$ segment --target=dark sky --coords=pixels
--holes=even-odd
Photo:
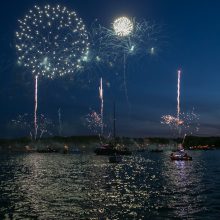
[[[182,71],[181,88],[181,112],[189,112],[194,108],[196,113],[200,115],[200,126],[199,135],[219,135],[220,127],[219,123],[220,113],[220,89],[219,85],[220,79],[219,69],[220,33],[220,0],[203,0],[199,1],[185,0],[81,0],[55,0],[51,1],[17,0],[0,1],[0,101],[1,105],[0,112],[0,137],[12,137],[28,134],[13,127],[10,121],[25,113],[33,114],[33,101],[34,91],[33,76],[25,69],[17,65],[17,58],[15,48],[15,32],[18,25],[17,20],[23,17],[34,4],[40,5],[50,3],[64,5],[70,9],[75,10],[88,27],[97,18],[102,25],[110,28],[113,20],[118,16],[125,15],[139,19],[145,19],[156,23],[162,27],[161,36],[161,41],[155,55],[140,59],[134,66],[128,63],[127,72],[127,83],[129,100],[131,105],[130,112],[125,96],[121,78],[115,79],[115,74],[109,75],[110,70],[106,70],[109,76],[103,74],[104,84],[105,109],[104,114],[110,128],[113,102],[116,98],[117,114],[117,135],[136,136],[171,136],[172,134],[168,127],[160,123],[162,115],[170,114],[176,115],[176,93],[177,71],[180,67]],[[86,128],[83,117],[92,109],[99,111],[100,107],[98,96],[98,81],[90,84],[88,80],[77,80],[65,77],[53,80],[40,79],[39,86],[39,112],[54,121],[54,126],[57,127],[58,116],[57,111],[61,107],[63,127],[63,135],[72,135],[93,134]]]

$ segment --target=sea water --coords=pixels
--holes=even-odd
[[[157,153],[145,152],[133,154],[132,156],[125,156],[120,164],[109,164],[108,157],[102,156],[97,156],[93,154],[83,154],[79,155],[69,154],[57,154],[53,153],[49,154],[32,153],[22,154],[0,154],[0,219],[173,219],[220,219],[220,150],[214,150],[212,151],[190,151],[189,154],[193,157],[193,161],[171,161],[169,158],[170,152]]]

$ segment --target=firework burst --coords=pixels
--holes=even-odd
[[[156,45],[159,43],[158,40],[161,31],[159,27],[155,24],[151,24],[144,20],[139,22],[134,19],[128,19],[129,23],[127,26],[125,25],[117,27],[115,23],[119,18],[113,22],[111,29],[100,26],[96,27],[96,33],[98,32],[101,39],[101,51],[107,52],[108,57],[106,57],[114,62],[120,61],[123,57],[123,53],[127,57],[131,56],[136,57],[145,56],[150,53],[150,54],[154,54],[156,49]],[[124,31],[119,31],[118,29],[123,29]]]
[[[169,126],[172,131],[177,132],[180,130],[186,135],[191,135],[194,133],[199,131],[199,115],[195,113],[194,108],[192,111],[185,113],[184,112],[179,114],[179,117],[177,117],[170,115],[165,115],[161,117],[161,124],[164,124]]]
[[[33,75],[39,75],[51,78],[76,72],[80,65],[84,56],[88,53],[89,48],[88,35],[84,25],[82,19],[78,17],[75,12],[70,11],[65,7],[58,5],[54,7],[47,5],[43,7],[34,6],[34,8],[28,12],[22,20],[19,20],[19,27],[16,33],[16,47],[18,55],[18,63],[31,70]]]
[[[32,120],[30,120],[31,115],[30,115],[26,113],[22,115],[20,115],[15,119],[12,120],[11,123],[14,126],[12,127],[18,128],[24,130],[30,134],[31,139],[42,138],[44,134],[45,135],[52,135],[52,130],[54,129],[54,125],[53,122],[42,114],[39,115],[38,120],[38,125],[39,135],[36,137],[34,137],[35,133],[35,131],[33,131],[33,124]]]
[[[85,119],[86,125],[89,129],[95,133],[99,134],[100,132],[100,128],[101,130],[104,126],[103,124],[101,115],[94,111],[91,111],[90,113],[85,116]]]
[[[133,23],[129,18],[125,17],[120,17],[116,19],[113,24],[113,28],[117,36],[124,37],[130,35],[132,33],[134,26],[133,28]]]
[[[136,58],[140,58],[149,54],[155,54],[159,45],[159,37],[161,34],[161,29],[158,25],[148,22],[144,20],[138,22],[134,19],[126,18],[129,20],[130,24],[128,28],[130,34],[119,34],[118,30],[119,28],[115,28],[117,22],[116,22],[119,18],[112,23],[112,28],[108,28],[101,26],[97,19],[91,26],[89,32],[89,41],[91,42],[87,56],[85,56],[82,63],[80,67],[82,71],[87,71],[95,68],[96,71],[103,67],[111,67],[119,66],[115,64],[120,64],[124,62],[124,56],[126,61],[128,57]],[[127,30],[125,25],[125,30]],[[129,28],[131,24],[131,28]]]

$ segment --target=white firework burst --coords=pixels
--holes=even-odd
[[[127,36],[131,34],[134,28],[133,22],[128,18],[126,17],[120,17],[116,19],[113,24],[114,32],[115,30],[116,35],[123,37]]]
[[[22,20],[19,20],[19,26],[16,35],[16,47],[18,55],[18,63],[31,70],[33,75],[39,75],[51,78],[58,76],[62,76],[66,74],[75,73],[79,68],[83,58],[87,55],[89,49],[88,34],[81,18],[79,18],[75,12],[69,10],[65,7],[59,5],[53,6],[47,5],[43,7],[34,6],[33,9],[28,12]]]

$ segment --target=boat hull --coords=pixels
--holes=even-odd
[[[192,157],[190,156],[170,156],[170,159],[173,161],[191,161],[192,159]]]

